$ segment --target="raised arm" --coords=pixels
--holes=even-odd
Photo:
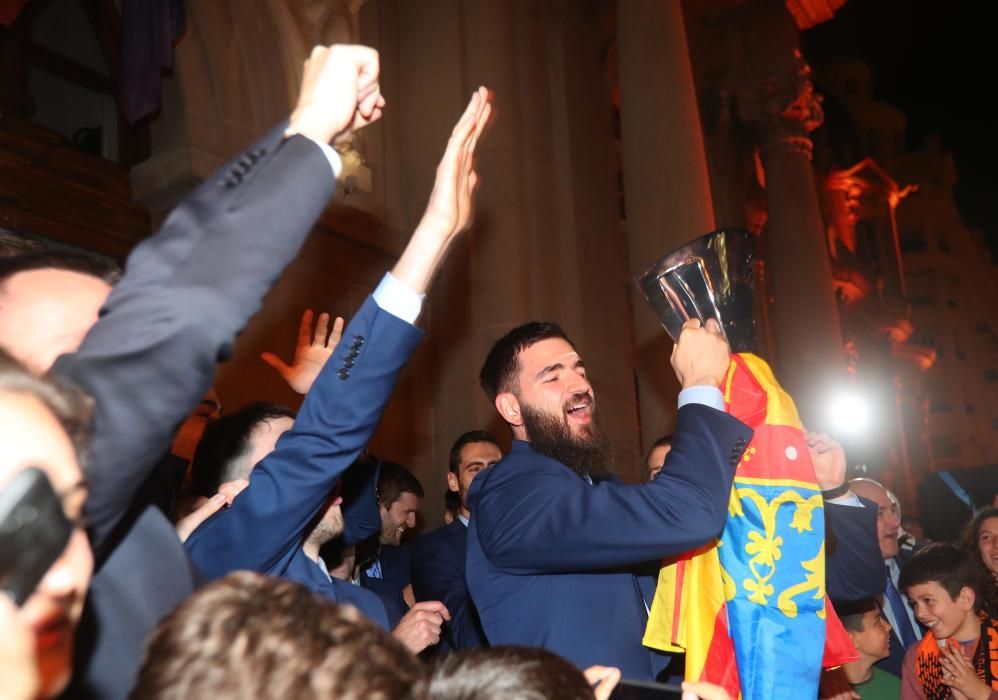
[[[422,335],[411,325],[420,309],[421,298],[454,237],[469,225],[472,188],[465,183],[473,176],[471,148],[490,114],[485,90],[476,93],[451,136],[437,174],[437,179],[426,215],[396,265],[346,329],[340,342],[308,393],[293,427],[279,439],[274,451],[260,462],[251,474],[250,483],[228,510],[202,525],[187,541],[188,549],[209,576],[221,575],[236,569],[270,570],[295,551],[304,533],[327,500],[334,485],[367,444],[390,397],[396,378]],[[440,215],[450,208],[452,216]]]
[[[279,126],[208,180],[172,212],[158,233],[138,246],[130,255],[123,278],[110,295],[99,320],[76,353],[59,358],[52,371],[80,385],[95,397],[97,405],[87,515],[97,550],[126,509],[133,494],[168,446],[173,432],[210,385],[218,359],[228,356],[235,337],[259,306],[264,295],[295,255],[334,190],[333,162],[319,144],[378,117],[383,103],[377,84],[378,54],[367,47],[338,46],[316,50],[307,62],[299,105],[289,124]]]
[[[720,535],[725,522],[735,467],[753,431],[722,411],[694,404],[679,409],[673,446],[661,473],[648,484],[627,485],[612,481],[591,486],[554,460],[531,460],[529,472],[518,469],[515,476],[503,464],[478,476],[471,486],[473,521],[483,552],[493,564],[509,572],[527,574],[604,569],[637,564],[693,549]],[[517,459],[517,446],[506,460]]]

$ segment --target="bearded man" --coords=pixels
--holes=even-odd
[[[672,365],[682,386],[673,444],[662,471],[649,483],[627,486],[614,477],[610,444],[598,418],[594,393],[579,352],[556,323],[532,322],[516,328],[495,343],[480,373],[481,384],[515,438],[509,455],[474,479],[468,497],[471,516],[468,533],[467,583],[490,644],[545,647],[583,668],[594,665],[618,666],[626,678],[652,680],[668,660],[641,645],[661,559],[704,545],[722,532],[735,470],[753,431],[726,413],[720,386],[729,366],[730,350],[715,321],[688,321],[672,354]]]

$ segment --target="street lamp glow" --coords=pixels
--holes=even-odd
[[[837,433],[847,435],[860,435],[869,429],[871,421],[871,412],[868,400],[859,394],[850,392],[839,394],[830,402],[828,416],[833,429]]]

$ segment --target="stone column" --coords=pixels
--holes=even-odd
[[[478,370],[493,342],[513,327],[534,319],[559,321],[578,344],[596,384],[598,399],[626,476],[633,476],[639,461],[628,314],[626,252],[619,235],[614,179],[608,156],[612,133],[610,103],[603,100],[598,42],[592,36],[593,16],[575,0],[525,0],[511,3],[482,0],[425,0],[397,3],[400,92],[394,103],[401,110],[403,211],[407,226],[416,225],[431,187],[435,168],[453,123],[475,87],[484,84],[494,91],[495,120],[481,142],[476,165],[481,179],[474,226],[455,247],[430,293],[426,325],[428,331],[417,389],[430,398],[428,416],[418,416],[417,454],[412,461],[427,490],[427,524],[436,523],[449,449],[455,437],[470,429],[490,429],[506,445],[510,433],[478,385]]]
[[[627,236],[631,274],[638,275],[664,254],[715,228],[706,156],[681,4],[675,0],[622,0],[618,4],[618,39],[620,71],[622,139]],[[671,428],[676,408],[676,395],[679,388],[669,362],[672,343],[648,307],[638,288],[632,286],[637,381],[643,447],[647,449],[654,439]]]
[[[773,301],[775,368],[782,384],[793,395],[806,425],[820,429],[826,422],[825,409],[830,393],[841,386],[845,378],[841,331],[826,238],[811,162],[813,145],[808,134],[822,122],[820,102],[809,79],[809,71],[798,51],[788,46],[782,71],[769,74],[739,96],[743,116],[758,126],[759,154],[764,172],[768,206],[767,244],[769,276]]]

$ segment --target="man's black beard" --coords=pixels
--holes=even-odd
[[[520,409],[528,439],[535,451],[559,462],[580,476],[589,478],[595,483],[609,479],[615,475],[611,444],[597,413],[593,411],[591,423],[592,434],[587,438],[581,438],[575,435],[564,421],[529,406],[520,401]]]

